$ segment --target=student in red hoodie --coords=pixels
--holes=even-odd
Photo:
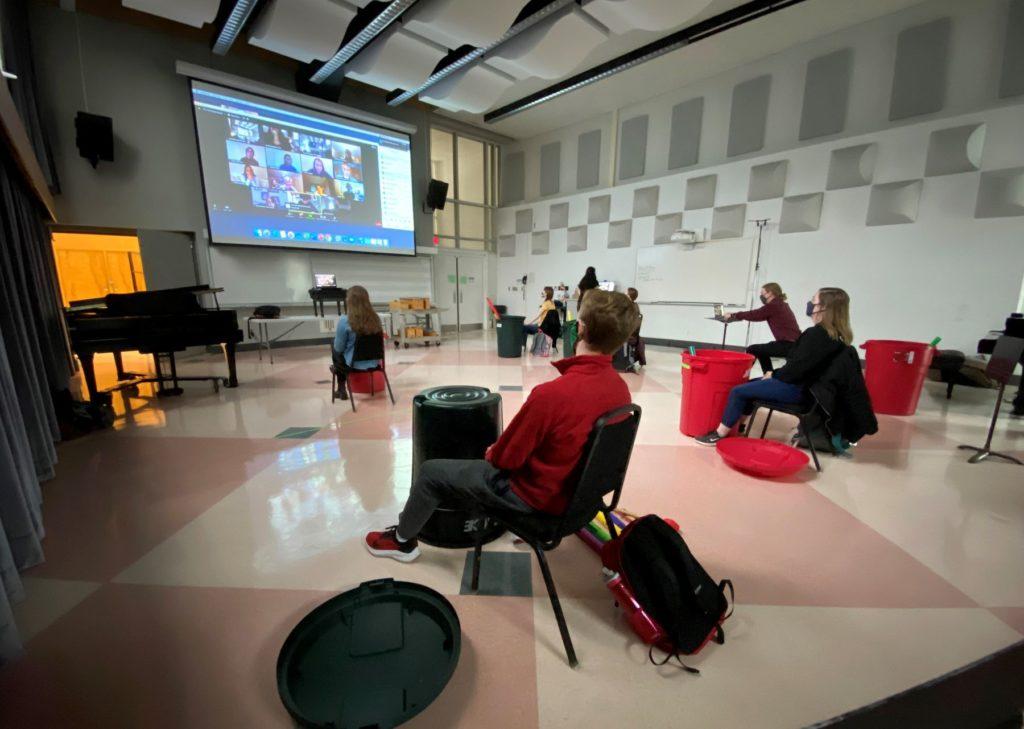
[[[767,283],[761,288],[760,297],[763,306],[750,311],[733,313],[726,316],[726,321],[766,321],[776,341],[748,346],[745,352],[755,355],[765,375],[773,370],[772,357],[786,358],[801,332],[793,313],[787,302],[787,297],[778,283]]]
[[[552,363],[562,375],[535,388],[501,437],[488,450],[484,460],[429,460],[422,465],[397,525],[367,534],[364,541],[371,555],[409,562],[419,556],[416,536],[442,502],[472,502],[527,513],[538,511],[557,515],[564,511],[568,503],[567,482],[582,453],[594,422],[604,413],[632,402],[628,387],[612,366],[612,353],[619,349],[637,327],[636,307],[623,293],[589,290],[579,315],[579,329],[576,356]]]

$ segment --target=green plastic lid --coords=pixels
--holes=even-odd
[[[342,729],[384,729],[397,726],[424,710],[443,690],[453,674],[460,655],[461,631],[458,617],[448,600],[432,589],[412,583],[383,579],[364,583],[321,604],[299,622],[282,645],[277,664],[278,692],[289,714],[303,727]]]

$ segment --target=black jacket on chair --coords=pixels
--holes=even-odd
[[[848,346],[831,360],[821,375],[808,386],[810,394],[825,413],[824,424],[830,435],[838,435],[851,442],[856,442],[866,435],[877,433],[878,425],[863,376],[859,356],[854,348]]]

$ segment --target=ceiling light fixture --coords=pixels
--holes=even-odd
[[[314,83],[322,83],[376,37],[410,7],[415,4],[418,0],[394,0],[371,20],[352,38],[347,42],[309,78]]]
[[[498,121],[589,85],[683,47],[759,18],[800,3],[807,0],[754,0],[678,31],[550,86],[485,114],[484,121],[490,123]]]
[[[253,14],[254,10],[260,5],[261,0],[236,0],[225,18],[212,48],[213,53],[220,55],[226,55],[232,45],[239,35],[242,29]]]
[[[515,23],[500,37],[488,45],[471,50],[449,64],[435,71],[418,87],[408,90],[395,89],[386,99],[389,106],[397,106],[419,94],[459,70],[474,64],[501,45],[562,9],[576,3],[578,0],[553,0]]]

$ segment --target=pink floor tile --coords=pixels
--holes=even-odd
[[[30,642],[26,656],[0,673],[0,725],[25,728],[64,726],[80,728],[143,727],[154,729],[292,726],[277,696],[275,669],[278,650],[295,623],[331,594],[308,591],[146,587],[110,584],[104,587]],[[463,646],[459,665],[446,691],[408,727],[478,727],[528,729],[538,726],[532,600],[520,598],[488,598],[453,596],[452,600],[462,624]]]
[[[1022,634],[1024,634],[1024,607],[994,607],[988,609],[994,614],[1010,626]]]
[[[26,574],[30,576],[96,581],[108,580],[272,462],[276,450],[294,443],[286,440],[221,438],[213,439],[165,437],[119,437],[114,432],[85,437],[59,446],[56,478],[43,484],[46,562]]]
[[[755,604],[862,607],[962,607],[976,604],[924,565],[804,483],[759,480],[739,473],[726,466],[712,449],[640,445],[635,447],[621,505],[640,514],[655,512],[674,519],[681,525],[688,543],[713,577],[733,579],[739,602]],[[551,556],[552,569],[567,595],[579,596],[604,595],[595,556],[572,542],[565,554]]]

